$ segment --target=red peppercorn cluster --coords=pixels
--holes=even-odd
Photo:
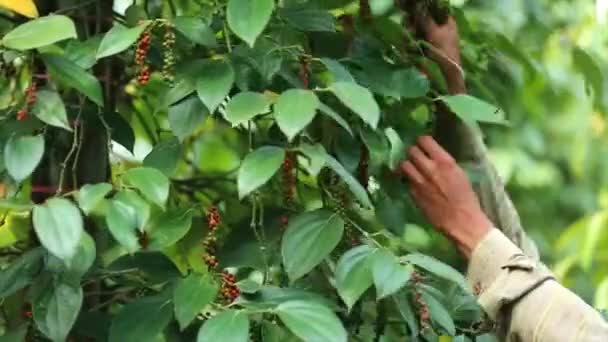
[[[167,22],[163,22],[163,24],[165,31],[163,38],[163,62],[162,77],[165,82],[172,83],[174,80],[174,72],[175,58],[173,48],[175,44],[175,36],[174,29],[173,25]]]
[[[33,317],[32,308],[30,304],[28,303],[29,304],[25,304],[22,310],[22,317],[27,320],[32,319]]]
[[[418,309],[418,312],[420,321],[420,325],[424,330],[430,326],[430,315],[428,307],[424,301],[421,292],[416,289],[416,285],[421,283],[423,279],[421,275],[417,272],[413,272],[411,279],[414,285],[414,298],[415,304]]]
[[[215,268],[218,264],[217,257],[215,256],[217,239],[215,235],[219,226],[221,219],[219,212],[216,206],[211,206],[208,211],[207,218],[209,232],[206,238],[204,239],[203,244],[205,248],[205,253],[204,260],[209,268]]]
[[[282,166],[283,197],[285,206],[288,206],[292,204],[294,198],[296,178],[294,173],[296,162],[296,154],[292,151],[288,151],[285,156]]]
[[[141,248],[145,250],[146,249],[148,248],[150,242],[149,235],[145,230],[141,231],[137,231],[138,237],[138,242]]]
[[[358,167],[358,176],[360,184],[366,189],[368,188],[369,182],[369,151],[366,146],[363,145],[361,149],[361,158]]]
[[[281,229],[286,230],[288,225],[289,225],[289,217],[286,215],[282,215],[280,218],[280,225]]]
[[[135,54],[135,63],[139,70],[138,76],[137,80],[140,85],[146,85],[150,78],[150,69],[146,62],[146,58],[151,45],[152,37],[151,28],[149,27],[142,33],[137,43],[137,46]]]
[[[220,292],[223,298],[229,303],[235,302],[233,301],[240,296],[240,290],[236,284],[236,277],[232,274],[226,271],[222,272],[222,286]]]
[[[308,89],[310,85],[310,68],[311,60],[309,56],[300,56],[300,65],[299,76],[301,81],[304,86],[304,88]]]
[[[26,120],[30,109],[32,108],[36,101],[37,97],[37,85],[35,82],[31,82],[33,83],[27,88],[25,92],[26,98],[25,103],[22,109],[17,112],[17,120],[20,121]]]
[[[344,219],[345,223],[344,227],[345,231],[346,240],[349,245],[353,247],[360,245],[361,243],[358,237],[352,224],[347,218],[347,209],[351,204],[348,192],[341,186],[334,192],[335,199],[336,197],[334,208],[333,207],[334,212]]]

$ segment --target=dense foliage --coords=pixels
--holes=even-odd
[[[121,1],[50,1],[39,8],[43,17],[27,21],[8,16],[0,19],[1,44],[0,137],[5,198],[0,204],[4,221],[0,233],[3,269],[0,275],[1,323],[6,338],[47,338],[52,340],[169,341],[304,341],[490,340],[479,323],[482,315],[461,274],[428,254],[446,256],[439,241],[424,255],[419,250],[429,244],[425,223],[407,195],[407,186],[396,171],[406,148],[419,135],[431,132],[435,113],[447,107],[472,126],[479,122],[504,123],[502,112],[488,103],[501,102],[494,89],[484,87],[484,76],[503,70],[505,55],[527,66],[525,57],[501,34],[469,25],[462,10],[452,9],[466,38],[464,61],[474,96],[446,96],[445,83],[436,66],[424,54],[429,47],[416,33],[416,18],[429,14],[441,20],[447,9],[444,2],[422,1],[415,6],[391,1],[252,0],[139,1],[122,12],[115,8]],[[576,49],[584,73],[593,81],[595,62],[581,49]],[[598,96],[600,82],[590,82]],[[596,95],[598,109],[606,104]]]

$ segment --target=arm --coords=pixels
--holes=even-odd
[[[495,169],[488,159],[487,150],[483,142],[481,133],[465,124],[452,113],[446,110],[437,115],[435,136],[439,142],[459,163],[466,164],[484,176],[480,182],[474,185],[475,190],[480,200],[482,209],[493,223],[507,236],[530,257],[538,258],[538,253],[535,246],[527,236],[522,228],[519,217]],[[435,48],[430,51],[430,57],[434,59],[441,69],[451,94],[457,94],[466,93],[465,77],[461,67],[458,28],[453,18],[449,18],[445,25],[439,26],[430,17],[424,21],[424,29],[426,38]]]
[[[608,325],[598,313],[574,294],[556,282],[552,274],[543,265],[527,256],[501,232],[493,228],[490,220],[483,212],[479,201],[464,172],[450,155],[429,136],[419,138],[417,145],[409,149],[409,159],[402,164],[402,170],[410,181],[412,198],[434,226],[450,238],[469,261],[468,280],[478,296],[478,301],[486,313],[498,326],[497,332],[501,340],[528,342],[553,342],[568,341],[591,342],[608,341]]]

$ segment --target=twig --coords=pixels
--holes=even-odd
[[[80,104],[80,108],[76,119],[76,123],[74,126],[73,141],[69,152],[64,160],[61,164],[60,176],[58,186],[55,194],[56,196],[60,195],[63,191],[65,180],[67,164],[70,160],[76,151],[79,142],[80,120],[84,103],[84,97],[81,97]],[[75,184],[72,185],[74,188]]]
[[[72,186],[75,190],[78,186],[77,181],[77,171],[78,163],[80,156],[84,139],[84,122],[79,124],[81,128],[81,129],[78,130],[79,136],[79,141],[74,161],[72,165],[72,178],[73,186]]]
[[[226,21],[224,21],[223,26],[223,32],[227,47],[229,53],[233,52],[232,51],[232,48],[230,36],[230,32]]]

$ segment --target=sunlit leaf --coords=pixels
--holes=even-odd
[[[315,115],[320,102],[314,93],[308,90],[292,89],[281,94],[274,107],[276,121],[282,131],[283,131],[290,141],[312,121]]]
[[[4,164],[8,172],[16,181],[20,182],[29,177],[41,161],[44,151],[44,140],[42,136],[26,136],[16,137],[14,136],[9,139],[4,148]]]
[[[49,45],[64,40],[72,38],[77,38],[76,30],[73,22],[69,17],[61,15],[51,15],[32,20],[18,26],[14,29],[6,34],[2,39],[2,45],[8,48],[18,50],[26,50],[33,49]]]
[[[285,151],[281,148],[274,146],[264,146],[250,153],[244,160],[238,172],[237,181],[239,197],[242,199],[250,193],[266,183],[279,169],[285,157]]]
[[[218,314],[203,324],[198,333],[196,342],[214,342],[218,341],[235,342],[245,342],[249,341],[249,319],[244,311],[228,310]]]
[[[274,9],[274,0],[229,0],[227,7],[227,20],[230,27],[236,35],[248,43],[249,46],[253,46],[258,36],[262,33],[268,22]]]
[[[275,311],[283,323],[297,336],[305,341],[343,342],[347,342],[347,334],[342,323],[331,309],[323,305],[313,301],[294,300],[283,303],[278,306]]]
[[[45,204],[37,206],[33,209],[33,221],[34,229],[41,243],[47,250],[60,259],[67,260],[72,258],[76,253],[84,230],[82,217],[80,212],[77,207],[68,200],[61,198],[51,198]]]

